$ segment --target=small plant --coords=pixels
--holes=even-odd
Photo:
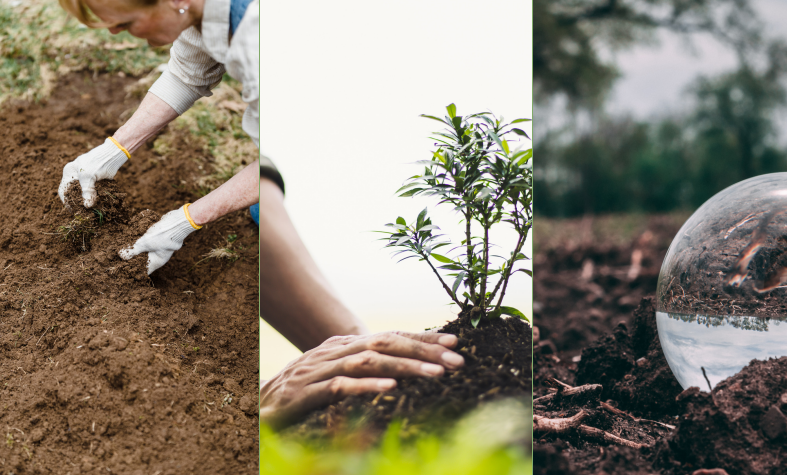
[[[497,318],[504,314],[527,319],[520,310],[502,305],[510,278],[516,271],[532,275],[532,271],[519,267],[527,258],[522,251],[532,224],[532,149],[513,150],[504,136],[514,134],[529,139],[526,133],[512,125],[530,120],[521,118],[507,124],[490,113],[478,113],[463,117],[456,115],[456,106],[452,104],[446,107],[448,115],[443,119],[427,115],[422,116],[442,123],[449,128],[436,133],[437,148],[430,159],[416,162],[425,165],[424,173],[413,176],[396,192],[402,197],[419,196],[436,196],[441,204],[448,204],[464,218],[465,234],[459,245],[454,245],[443,235],[435,233],[440,229],[430,219],[425,208],[410,225],[401,217],[386,226],[394,229],[386,232],[387,246],[401,249],[393,255],[408,254],[401,261],[415,256],[428,264],[453,302],[460,306],[460,315],[469,314],[473,326],[477,326],[483,316]],[[490,230],[503,222],[515,230],[518,237],[513,249],[507,257],[491,255],[494,246],[490,241]],[[450,286],[442,276],[441,271],[454,280]],[[434,251],[452,245],[447,253],[439,254]]]
[[[94,223],[91,217],[86,217],[79,213],[73,216],[71,221],[67,224],[56,228],[56,233],[60,235],[62,240],[71,242],[83,252],[87,251],[90,237],[95,231]]]

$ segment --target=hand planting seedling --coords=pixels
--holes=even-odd
[[[430,159],[416,162],[425,165],[423,174],[413,176],[397,192],[401,197],[420,196],[436,196],[439,204],[449,205],[462,217],[466,233],[457,246],[438,231],[424,209],[410,225],[402,217],[386,225],[394,230],[385,231],[387,246],[400,249],[395,255],[406,255],[402,260],[415,257],[428,264],[453,302],[460,307],[460,316],[468,314],[474,327],[484,318],[494,319],[506,314],[528,320],[520,310],[502,305],[510,279],[514,273],[522,272],[532,276],[532,272],[520,266],[527,259],[522,250],[532,225],[532,149],[513,150],[505,136],[512,134],[530,139],[524,131],[514,126],[530,119],[517,119],[508,124],[488,112],[473,114],[464,117],[456,115],[456,106],[452,104],[446,107],[448,115],[444,118],[422,115],[446,125],[447,129],[436,133],[437,148]],[[507,257],[492,255],[494,246],[490,241],[490,231],[503,223],[509,226],[517,233],[516,244]],[[434,252],[447,247],[448,253]]]

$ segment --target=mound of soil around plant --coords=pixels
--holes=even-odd
[[[576,427],[561,433],[543,432],[534,434],[534,471],[538,474],[580,473],[689,474],[701,469],[723,469],[729,474],[785,474],[783,448],[786,440],[787,419],[783,419],[787,397],[787,358],[765,361],[753,361],[739,373],[717,385],[710,395],[693,388],[683,392],[672,374],[661,351],[657,333],[653,297],[641,299],[635,311],[628,311],[627,290],[632,295],[655,295],[655,280],[672,231],[662,226],[663,238],[635,239],[631,245],[615,250],[602,243],[588,243],[586,247],[565,252],[559,249],[535,258],[536,326],[547,328],[534,352],[535,414],[552,419],[570,418],[584,411],[581,423],[644,447],[636,448],[605,440],[595,432],[581,431]],[[637,278],[630,279],[632,265],[621,256],[632,256],[638,248],[642,252]],[[576,396],[563,396],[568,390],[551,378],[571,387],[600,386]],[[607,271],[588,273],[588,258],[597,268],[607,265]],[[657,234],[653,226],[666,220],[656,217],[645,232]],[[606,256],[607,264],[597,265],[599,256]]]
[[[0,471],[7,473],[68,473],[249,474],[258,472],[257,400],[258,372],[258,234],[246,211],[228,216],[191,235],[166,265],[148,278],[144,253],[127,262],[117,257],[118,250],[135,242],[162,214],[197,198],[186,184],[195,182],[204,153],[184,135],[175,135],[173,154],[161,157],[144,145],[120,171],[116,181],[97,184],[100,201],[95,211],[82,209],[79,185],[69,188],[70,207],[65,207],[56,195],[64,164],[100,144],[139,103],[123,91],[134,79],[76,74],[64,78],[46,104],[6,103],[0,111],[0,123],[6,131],[0,138],[0,293],[0,428],[5,443],[0,444]],[[229,234],[236,234],[237,261],[200,260],[216,244],[224,245]]]
[[[483,403],[504,398],[520,398],[529,402],[532,391],[531,381],[532,367],[532,328],[523,320],[511,318],[481,321],[476,329],[472,327],[469,317],[461,316],[438,331],[455,335],[460,339],[456,349],[465,359],[465,366],[454,372],[448,372],[438,378],[406,378],[399,380],[396,389],[382,393],[352,396],[340,402],[309,414],[303,421],[288,428],[285,434],[310,439],[321,439],[354,433],[354,442],[361,445],[374,443],[393,419],[402,420],[402,434],[405,438],[423,433],[444,430],[464,414]]]

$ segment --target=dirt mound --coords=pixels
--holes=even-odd
[[[656,286],[643,287],[638,279],[627,279],[633,263],[620,258],[615,266],[594,260],[595,271],[582,276],[583,262],[603,256],[631,256],[639,245],[644,255],[663,256],[669,239],[650,239],[650,250],[635,242],[614,253],[603,243],[599,244],[607,253],[590,252],[587,258],[575,249],[571,252],[553,251],[549,258],[536,256],[536,301],[542,305],[540,312],[566,310],[537,320],[535,325],[548,327],[549,340],[541,341],[534,353],[535,394],[541,397],[564,391],[551,378],[559,380],[569,386],[600,385],[600,389],[580,397],[555,397],[535,401],[535,413],[550,418],[570,418],[582,412],[587,413],[581,423],[644,446],[640,448],[628,447],[582,433],[575,428],[562,433],[537,433],[534,448],[534,468],[544,474],[574,473],[690,474],[699,469],[724,469],[729,474],[785,474],[783,449],[787,436],[787,395],[787,359],[755,361],[734,376],[718,384],[711,395],[693,388],[683,392],[670,370],[660,348],[652,297],[641,299],[636,310],[627,312],[619,302],[627,288],[634,295],[654,295]],[[658,262],[655,258],[648,265],[643,257],[640,273],[658,275]],[[571,290],[572,300],[560,301],[556,296],[565,293],[565,285]],[[604,273],[621,277],[616,279],[602,279]],[[588,285],[589,281],[602,287],[600,291]],[[570,262],[557,263],[558,254]],[[617,301],[607,299],[608,295],[619,295]],[[606,333],[595,334],[600,328],[607,328]],[[593,249],[595,245],[590,242],[584,249]],[[567,331],[561,334],[561,324]],[[601,273],[604,265],[611,266]],[[546,286],[548,291],[539,293]]]
[[[522,320],[510,318],[483,321],[474,329],[467,317],[459,317],[439,331],[458,335],[459,341],[456,350],[465,357],[465,364],[461,369],[438,378],[411,378],[399,380],[396,389],[383,393],[349,397],[341,402],[314,412],[285,432],[290,435],[311,438],[332,437],[360,429],[363,434],[358,443],[372,444],[394,418],[404,420],[403,433],[415,435],[424,430],[441,430],[481,403],[506,397],[531,398],[531,347],[532,335],[530,326]]]
[[[621,321],[630,329],[633,312],[643,298],[654,295],[662,261],[682,221],[672,216],[653,216],[633,230],[631,242],[619,243],[605,236],[598,240],[586,239],[575,242],[548,243],[553,247],[544,248],[545,244],[538,244],[539,250],[534,257],[534,271],[538,276],[534,281],[534,325],[539,328],[542,349],[551,353],[559,352],[562,359],[570,362],[572,356],[579,356],[580,350],[606,333],[610,333]],[[566,220],[552,226],[573,229],[572,234],[582,234],[583,220]]]
[[[677,431],[662,443],[660,465],[665,469],[680,473],[700,468],[723,468],[730,474],[774,475],[787,473],[784,451],[787,435],[787,357],[765,361],[753,361],[736,375],[718,384],[711,393],[700,392],[698,388],[689,388],[677,398],[683,407]]]
[[[645,298],[634,313],[633,336],[629,336],[626,326],[621,323],[614,329],[613,334],[604,337],[582,350],[581,359],[577,365],[575,384],[581,385],[590,383],[603,385],[602,400],[611,399],[617,401],[621,408],[634,410],[639,414],[652,418],[659,418],[676,414],[678,408],[675,399],[682,389],[672,373],[662,351],[656,327],[655,312],[652,298]]]
[[[119,173],[116,182],[98,183],[99,213],[76,204],[65,208],[56,195],[64,164],[97,145],[118,127],[116,117],[127,117],[139,102],[125,96],[124,87],[134,79],[102,76],[76,75],[65,77],[47,104],[6,103],[0,112],[0,122],[7,132],[0,137],[0,223],[0,389],[1,471],[12,473],[196,473],[215,474],[258,473],[257,415],[258,353],[257,231],[246,212],[235,213],[190,236],[184,245],[162,269],[148,278],[145,254],[123,262],[116,251],[133,243],[162,214],[197,198],[187,185],[199,175],[197,160],[204,152],[189,145],[187,136],[175,136],[178,153],[162,157],[143,146]],[[197,264],[212,247],[224,242],[229,234],[236,234],[239,260],[231,263],[209,259]],[[82,218],[84,241],[68,233],[76,215]],[[67,195],[73,200],[81,191],[73,186]]]

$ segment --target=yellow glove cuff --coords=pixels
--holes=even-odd
[[[119,142],[112,137],[108,137],[108,139],[112,141],[120,150],[124,152],[124,153],[130,161],[130,154],[127,149],[122,146]]]
[[[189,207],[191,203],[186,203],[188,204],[184,204],[183,209],[186,217],[189,222],[193,228],[197,230],[202,228],[204,226],[199,226],[194,222],[189,213],[188,208]]]

